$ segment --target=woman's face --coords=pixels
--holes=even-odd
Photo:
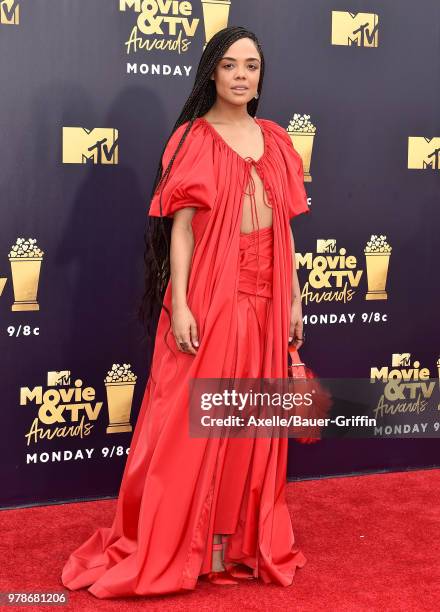
[[[249,38],[241,38],[235,42],[227,49],[211,77],[215,81],[217,96],[231,104],[240,105],[247,104],[256,94],[260,77],[261,65],[260,55],[253,41]],[[243,89],[233,89],[241,86]]]

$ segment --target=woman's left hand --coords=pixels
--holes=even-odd
[[[300,300],[294,300],[291,307],[290,327],[289,334],[289,345],[293,341],[296,351],[302,346],[303,342],[303,320],[302,309]]]

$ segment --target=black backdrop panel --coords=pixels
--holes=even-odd
[[[152,347],[143,341],[135,313],[143,290],[143,236],[151,190],[162,148],[190,90],[205,40],[224,25],[245,25],[258,34],[266,57],[266,75],[257,115],[296,128],[291,137],[302,154],[309,179],[306,183],[312,214],[293,221],[307,338],[300,355],[323,377],[367,377],[378,368],[426,367],[433,378],[439,375],[437,256],[434,245],[439,225],[440,58],[439,43],[440,6],[436,0],[419,3],[389,0],[345,3],[316,0],[239,1],[169,3],[172,13],[164,14],[166,3],[107,0],[77,0],[0,2],[0,112],[0,189],[2,210],[0,240],[0,356],[3,429],[1,451],[3,507],[116,494],[147,379]],[[302,447],[291,440],[288,477],[297,478],[388,469],[403,469],[438,464],[436,439],[341,439]],[[391,250],[380,257],[364,251],[374,236],[383,236]],[[312,134],[298,128],[295,116],[309,120],[316,129]],[[324,261],[331,273],[324,284],[317,271]],[[329,263],[343,252],[354,265]]]

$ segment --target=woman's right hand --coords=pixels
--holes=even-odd
[[[172,308],[172,330],[178,348],[181,352],[196,355],[197,351],[194,347],[198,348],[199,344],[198,339],[197,323],[189,307],[186,304]]]

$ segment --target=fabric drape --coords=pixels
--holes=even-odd
[[[292,257],[289,220],[301,213],[309,212],[303,181],[302,162],[285,129],[269,119],[256,119],[264,137],[264,154],[257,160],[242,157],[229,146],[211,124],[199,117],[193,124],[177,155],[162,194],[163,215],[172,217],[175,211],[187,206],[197,209],[192,221],[195,240],[187,291],[187,302],[197,322],[200,344],[196,356],[183,353],[177,349],[167,313],[162,309],[159,319],[151,368],[120,487],[115,516],[111,526],[99,528],[69,556],[62,574],[62,582],[69,590],[85,587],[98,598],[161,594],[195,589],[199,574],[210,572],[215,521],[222,522],[217,509],[223,471],[232,472],[226,453],[228,446],[221,438],[194,438],[189,436],[188,381],[192,378],[228,378],[237,374],[237,344],[243,336],[243,309],[239,312],[238,301],[244,288],[257,299],[270,298],[271,304],[265,315],[265,351],[255,375],[263,377],[286,378],[292,283]],[[285,495],[288,438],[258,438],[253,441],[250,463],[243,466],[248,476],[244,488],[237,529],[228,538],[226,560],[247,563],[263,581],[286,586],[291,584],[297,567],[302,567],[307,560],[296,544]],[[272,278],[269,284],[263,266],[258,265],[259,278],[255,282],[243,272],[243,239],[240,229],[244,192],[252,186],[251,171],[253,166],[263,182],[267,203],[273,210],[270,251]],[[186,127],[187,121],[173,133],[164,152],[162,163],[165,170]],[[151,202],[149,216],[160,216],[159,197],[157,192]],[[256,232],[260,241],[258,253],[264,258],[268,251],[263,232]],[[171,312],[171,279],[164,295],[164,303]]]

